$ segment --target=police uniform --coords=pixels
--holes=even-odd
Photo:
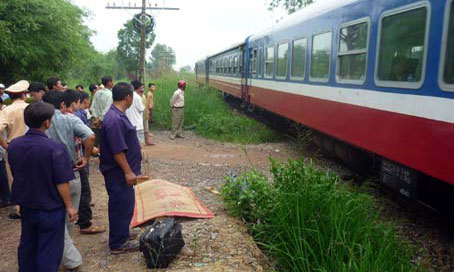
[[[12,201],[21,207],[21,222],[22,226],[20,244],[18,250],[18,257],[19,271],[57,271],[63,255],[66,211],[65,206],[59,194],[56,185],[75,179],[69,155],[64,146],[50,139],[41,131],[31,128],[24,136],[14,139],[8,147],[10,167],[14,177],[14,182],[12,188]]]
[[[135,201],[134,188],[128,185],[122,170],[115,160],[114,155],[124,152],[128,163],[131,169],[137,176],[141,174],[141,162],[142,158],[140,146],[136,133],[136,129],[131,123],[125,114],[114,105],[111,105],[104,118],[101,130],[101,140],[100,145],[101,149],[100,164],[100,169],[105,179],[105,184],[109,197],[108,207],[109,215],[109,245],[111,249],[118,249],[128,241],[129,237],[129,226],[133,216]]]

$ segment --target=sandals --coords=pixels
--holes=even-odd
[[[17,212],[12,212],[14,213],[10,213],[8,217],[10,218],[8,219],[21,219],[21,215],[16,213]]]
[[[119,248],[115,249],[111,249],[111,254],[116,255],[126,253],[139,251],[139,243],[135,242],[128,241]]]
[[[93,226],[93,225],[88,228],[82,229],[80,229],[80,234],[91,235],[95,234],[99,234],[105,232],[105,227],[99,226]]]

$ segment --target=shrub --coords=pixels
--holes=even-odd
[[[390,224],[380,222],[373,199],[364,193],[357,192],[338,182],[336,175],[316,169],[313,165],[291,160],[285,166],[273,160],[271,170],[274,182],[268,183],[263,175],[256,173],[247,173],[233,181],[229,180],[223,188],[222,193],[225,199],[226,207],[242,218],[251,223],[250,228],[259,245],[276,258],[279,268],[288,271],[411,271],[417,269],[411,265],[409,249],[396,237],[393,228]]]

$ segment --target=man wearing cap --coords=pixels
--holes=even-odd
[[[16,138],[24,135],[27,130],[24,120],[24,110],[27,106],[26,99],[26,94],[29,84],[27,80],[22,80],[8,87],[6,91],[12,100],[12,104],[4,108],[0,113],[0,144],[6,151],[8,148],[8,146],[11,141]],[[10,184],[14,178],[11,174],[10,167],[7,159],[6,161],[6,167]],[[20,208],[16,207],[16,213],[10,214],[10,218],[15,219],[20,219],[19,210]],[[6,136],[6,140],[5,140],[3,136]]]
[[[187,84],[184,80],[179,80],[177,85],[178,89],[174,93],[170,101],[170,105],[172,113],[172,129],[170,138],[173,140],[175,137],[184,138],[182,134],[183,130],[184,116],[184,94],[185,88]]]
[[[5,85],[0,83],[0,98],[1,98],[3,102],[8,99],[9,99],[8,93],[7,95],[5,92]]]

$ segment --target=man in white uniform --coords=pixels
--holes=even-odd
[[[145,108],[144,103],[143,105],[142,99],[138,92],[144,92],[144,84],[137,80],[131,82],[134,89],[133,96],[133,102],[131,106],[127,109],[125,113],[128,118],[132,124],[132,125],[136,127],[136,132],[140,143],[143,144],[145,143],[144,135],[143,116]]]

